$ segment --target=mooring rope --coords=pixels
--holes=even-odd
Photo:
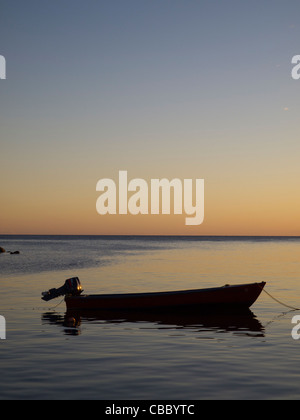
[[[64,297],[59,303],[54,306],[49,308],[48,310],[53,310],[57,308],[64,300]]]
[[[276,298],[274,297],[268,292],[263,288],[261,289],[270,297],[275,301],[283,306],[284,306],[290,309],[295,310],[300,310],[300,308],[297,308],[286,304],[280,301]]]

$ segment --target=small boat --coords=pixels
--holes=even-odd
[[[67,280],[63,286],[58,289],[51,289],[47,292],[42,292],[42,299],[48,301],[58,296],[65,295],[65,301],[68,310],[127,310],[160,311],[166,311],[182,309],[186,310],[207,311],[225,311],[249,309],[257,299],[265,286],[265,282],[236,285],[227,285],[220,287],[198,289],[157,292],[137,293],[105,294],[83,295],[79,278],[75,277]]]

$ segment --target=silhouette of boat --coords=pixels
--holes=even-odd
[[[83,295],[81,285],[77,276],[66,280],[64,285],[57,289],[51,289],[47,292],[42,292],[42,299],[48,301],[58,296],[65,295],[65,299],[67,310],[124,310],[163,311],[167,312],[176,310],[203,311],[211,311],[215,312],[224,311],[237,311],[249,309],[257,299],[265,286],[265,282],[234,285],[227,285],[220,287],[198,289],[158,292],[136,293],[108,294],[103,294]]]

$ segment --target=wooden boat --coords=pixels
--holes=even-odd
[[[159,292],[137,293],[105,294],[83,295],[79,279],[77,277],[66,280],[65,285],[58,289],[52,289],[48,292],[44,292],[42,299],[49,300],[60,295],[65,295],[65,301],[68,310],[134,310],[153,311],[162,310],[166,311],[179,309],[207,310],[219,311],[220,310],[234,310],[247,309],[252,306],[259,296],[265,286],[265,282],[236,285],[227,285],[220,287],[199,289]]]

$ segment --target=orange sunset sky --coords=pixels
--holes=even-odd
[[[0,52],[7,60],[7,80],[0,80],[0,186],[1,208],[0,234],[96,234],[241,235],[300,235],[300,147],[299,134],[300,82],[291,78],[292,57],[300,52],[299,2],[274,1],[271,9],[268,2],[162,1],[141,2],[130,0],[125,2],[27,2],[17,7],[7,2],[1,11]],[[97,180],[110,177],[117,183],[119,170],[128,170],[128,179],[142,178],[149,182],[153,178],[203,178],[205,182],[205,213],[203,225],[186,227],[183,215],[100,215],[96,212]]]

